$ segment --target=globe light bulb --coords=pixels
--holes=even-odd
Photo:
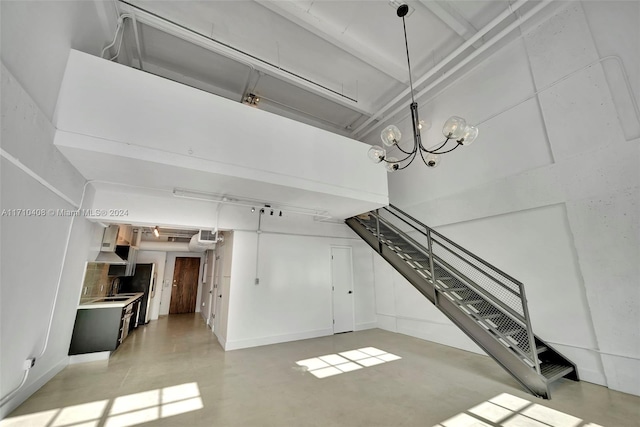
[[[466,146],[470,145],[477,137],[479,132],[477,127],[473,126],[466,126],[462,135],[458,142],[463,145]]]
[[[383,129],[380,136],[383,143],[387,146],[391,147],[395,145],[400,141],[401,137],[401,132],[395,125],[390,125]]]
[[[440,162],[440,156],[430,153],[424,158],[427,167],[434,168],[438,166]]]
[[[463,118],[455,116],[451,116],[445,123],[443,129],[443,133],[446,138],[458,140],[461,138],[466,128],[466,122]]]
[[[386,163],[385,166],[388,172],[392,173],[398,170],[399,166],[398,159],[394,157],[390,157],[386,159]]]
[[[379,163],[383,161],[385,159],[386,155],[386,150],[379,146],[372,146],[368,151],[368,157],[375,163]]]
[[[425,120],[419,120],[418,125],[418,129],[422,131],[424,130],[425,131],[430,129],[432,125],[431,121]]]

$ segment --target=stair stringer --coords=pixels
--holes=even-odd
[[[536,396],[547,399],[551,398],[547,380],[525,363],[508,348],[501,344],[488,334],[485,329],[459,309],[454,303],[445,298],[438,298],[437,294],[432,282],[419,274],[393,251],[384,244],[380,245],[376,237],[354,218],[348,218],[345,223],[414,286],[488,355],[492,358],[508,372],[527,390]]]

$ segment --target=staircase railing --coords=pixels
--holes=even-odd
[[[381,225],[389,227],[415,248],[417,252],[425,255],[429,263],[428,270],[430,277],[424,277],[434,285],[437,305],[438,299],[446,295],[443,291],[446,285],[444,281],[453,277],[481,296],[491,305],[490,310],[498,310],[507,316],[509,323],[500,325],[501,329],[517,328],[518,333],[503,336],[505,340],[514,339],[519,345],[508,345],[515,351],[540,375],[540,365],[537,355],[535,338],[531,325],[524,286],[521,282],[409,215],[392,205],[388,206],[370,214],[376,218],[376,228],[380,252],[382,247]]]

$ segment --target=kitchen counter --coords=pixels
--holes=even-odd
[[[140,292],[141,293],[128,293],[118,294],[114,296],[108,297],[99,297],[89,300],[82,302],[78,307],[78,309],[88,309],[107,308],[124,307],[136,301],[136,300],[140,298],[145,294]]]

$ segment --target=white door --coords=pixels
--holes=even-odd
[[[332,282],[333,292],[333,314],[334,322],[333,329],[334,333],[350,332],[354,330],[354,311],[353,288],[352,259],[351,247],[331,247]]]
[[[204,313],[207,318],[207,326],[213,330],[213,318],[214,309],[213,305],[214,301],[214,271],[215,253],[213,250],[209,250],[204,254],[206,254],[205,261],[205,265],[207,270],[205,280],[205,289],[207,294],[203,295],[203,300],[207,301]]]
[[[212,305],[213,310],[211,314],[213,322],[212,330],[217,333],[219,327],[220,315],[219,317],[220,309],[220,305],[222,301],[221,288],[220,286],[222,278],[222,256],[225,252],[220,248],[216,248],[214,255],[214,271],[212,295],[213,300]]]

